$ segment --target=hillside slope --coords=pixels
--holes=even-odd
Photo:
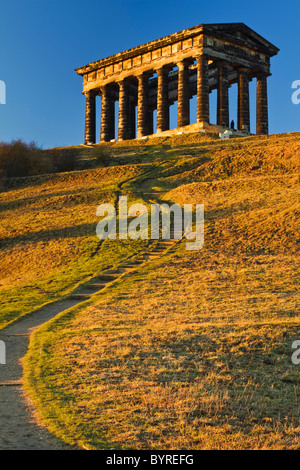
[[[121,280],[108,291],[95,295],[93,300],[57,317],[35,333],[25,362],[26,386],[37,407],[40,417],[55,434],[68,443],[91,449],[292,449],[299,448],[299,367],[291,362],[292,342],[299,337],[299,297],[298,293],[299,261],[297,246],[299,235],[299,168],[300,142],[298,133],[260,138],[256,137],[223,141],[194,136],[179,136],[171,139],[111,144],[113,159],[110,167],[84,169],[64,174],[25,179],[21,186],[1,194],[1,204],[4,223],[1,234],[2,266],[1,294],[5,300],[1,316],[3,325],[17,317],[22,304],[24,314],[44,303],[69,292],[70,288],[94,273],[119,264],[134,253],[143,252],[148,241],[107,241],[98,249],[95,209],[102,202],[115,202],[118,192],[128,195],[130,201],[140,201],[153,191],[162,191],[161,200],[180,203],[205,203],[205,244],[201,251],[186,251],[184,240],[178,243],[174,251],[148,263]]]

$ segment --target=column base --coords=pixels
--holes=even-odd
[[[249,131],[244,130],[239,130],[233,129],[204,121],[200,122],[181,127],[159,132],[155,134],[144,136],[136,137],[140,140],[144,140],[150,138],[169,137],[179,135],[189,134],[194,133],[202,133],[208,135],[212,135],[216,137],[220,137],[220,134],[224,134],[226,130],[227,131],[231,131],[231,138],[238,137],[246,137],[252,135]]]

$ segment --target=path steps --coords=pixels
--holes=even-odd
[[[10,381],[0,382],[0,386],[22,386],[23,384],[23,382],[18,380],[8,380]]]
[[[109,282],[100,283],[96,282],[91,284],[86,285],[86,288],[92,290],[102,290],[108,283]]]
[[[117,269],[117,272],[120,273],[125,273],[133,270],[135,268],[129,267],[121,267]]]
[[[100,291],[122,276],[135,270],[148,261],[161,257],[177,240],[160,240],[154,250],[140,255],[135,259],[129,261],[115,270],[100,275],[79,287],[66,298],[47,305],[18,320],[0,331],[0,339],[5,341],[7,348],[7,364],[0,367],[0,420],[1,424],[0,441],[0,450],[54,450],[73,449],[63,443],[37,422],[34,407],[24,392],[22,379],[23,375],[22,360],[27,351],[30,337],[33,331],[46,322],[61,313],[91,298],[92,295]],[[128,299],[130,293],[123,292],[116,295],[117,299]]]
[[[90,298],[91,294],[85,293],[74,293],[76,294],[71,294],[70,297],[71,298],[78,300],[88,300],[86,299]]]
[[[23,317],[0,331],[0,340],[4,340],[6,347],[6,365],[0,365],[0,421],[1,425],[0,436],[0,450],[68,450],[71,448],[63,443],[37,422],[35,415],[35,409],[23,390],[23,378],[22,359],[26,353],[28,348],[30,335],[37,328],[60,313],[80,303],[83,300],[67,299],[48,304],[29,315]]]
[[[99,276],[99,280],[107,281],[111,281],[118,278],[119,276],[117,272],[113,272],[115,273],[106,273],[102,274]]]

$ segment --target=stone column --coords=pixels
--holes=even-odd
[[[178,110],[177,127],[182,127],[190,124],[190,113],[189,100],[190,96],[189,87],[189,65],[187,61],[183,61],[178,64]]]
[[[158,75],[157,86],[157,132],[162,132],[169,129],[169,111],[168,88],[168,69],[162,68],[157,71]]]
[[[249,77],[247,71],[241,69],[238,73],[238,95],[237,106],[238,110],[237,117],[237,129],[246,131],[250,132],[250,119],[249,96]]]
[[[262,74],[257,77],[257,95],[256,114],[257,112],[256,121],[256,134],[261,135],[268,134],[268,111],[267,88],[267,76]]]
[[[217,124],[224,127],[229,127],[229,109],[228,86],[228,70],[226,65],[219,63],[218,66],[218,77],[217,100]]]
[[[118,136],[118,140],[127,140],[129,137],[130,122],[129,113],[129,100],[128,85],[122,80],[119,84],[119,115]]]
[[[206,55],[201,55],[196,59],[198,60],[197,69],[197,122],[205,122],[209,123],[209,88],[208,65],[208,59]]]
[[[149,119],[148,106],[148,75],[143,74],[138,77],[138,103],[137,134],[137,138],[140,138],[149,134],[148,117]]]
[[[101,136],[100,140],[105,142],[109,142],[111,140],[115,138],[115,128],[114,101],[110,92],[110,91],[107,86],[101,88],[102,103],[101,110]]]
[[[91,90],[86,93],[86,106],[85,129],[85,143],[86,145],[90,144],[94,144],[96,141],[96,94],[95,90]]]

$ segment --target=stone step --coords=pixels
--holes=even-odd
[[[159,246],[170,245],[174,244],[177,240],[162,240],[159,242]]]
[[[123,273],[128,272],[132,270],[132,268],[126,267],[121,267],[117,269],[119,270],[118,271],[119,273]]]
[[[121,269],[125,268],[128,269],[133,270],[131,269],[135,269],[139,266],[137,264],[133,264],[131,265],[125,265],[121,267]]]
[[[144,255],[144,258],[145,260],[156,259],[160,256],[156,255]]]
[[[99,280],[106,280],[111,281],[117,279],[120,275],[121,274],[116,272],[114,273],[109,273],[103,274],[99,276]]]
[[[10,381],[0,382],[0,386],[21,386],[23,385],[23,381],[17,380],[8,380]]]
[[[88,289],[95,290],[99,290],[103,289],[106,285],[108,283],[92,283],[94,284],[89,284],[85,287]]]
[[[87,285],[93,285],[102,286],[100,285],[104,286],[110,281],[106,280],[99,280],[98,278],[96,279],[91,279]]]
[[[91,296],[91,294],[83,293],[73,293],[75,294],[70,294],[70,296],[69,297],[73,299],[80,300],[86,300],[90,298]]]

